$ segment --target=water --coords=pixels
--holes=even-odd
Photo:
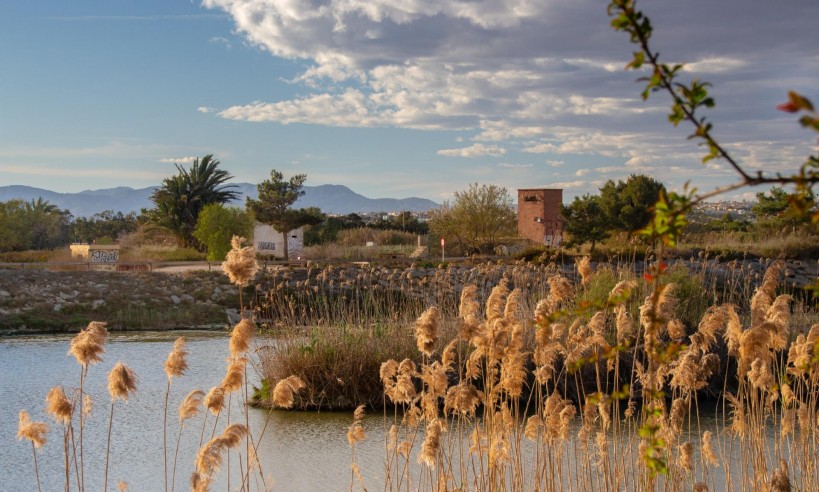
[[[229,353],[227,335],[207,332],[143,333],[134,334],[113,334],[105,347],[104,361],[90,367],[85,389],[95,402],[86,428],[84,452],[86,491],[102,490],[110,399],[107,389],[107,374],[117,361],[122,361],[138,374],[137,392],[125,403],[119,400],[115,405],[108,490],[115,490],[119,480],[125,480],[131,491],[164,491],[162,438],[164,399],[167,381],[163,366],[177,336],[184,335],[188,342],[190,366],[186,375],[173,381],[169,407],[169,427],[168,438],[171,461],[178,428],[177,409],[183,396],[196,387],[206,391],[221,382]],[[30,443],[16,440],[19,410],[26,409],[33,420],[49,422],[48,444],[37,453],[43,490],[62,490],[64,482],[62,431],[44,411],[44,398],[53,385],[63,385],[67,393],[79,384],[80,367],[72,356],[67,355],[70,336],[38,336],[0,340],[0,417],[0,467],[5,471],[0,488],[5,491],[36,491]],[[349,413],[284,412],[250,408],[249,419],[251,432],[256,439],[268,425],[259,442],[259,454],[263,469],[276,491],[344,490],[349,488],[351,452],[345,433],[353,418]],[[188,490],[203,419],[199,416],[186,423],[179,453],[175,490]],[[359,444],[358,459],[366,480],[377,483],[383,473],[383,440],[370,439]],[[234,395],[230,420],[243,423],[245,419]],[[213,490],[226,490],[226,461]],[[382,428],[381,416],[368,416],[364,426]],[[231,478],[231,490],[237,489],[240,480],[238,470]],[[253,369],[248,369],[251,384],[259,379]],[[206,434],[210,434],[214,418],[209,415]],[[231,470],[239,468],[232,454]],[[225,417],[223,413],[218,424],[222,429]]]
[[[138,374],[137,392],[126,402],[115,403],[108,490],[115,490],[118,482],[123,479],[132,491],[163,491],[163,410],[167,378],[164,372],[164,362],[177,336],[184,335],[188,341],[189,369],[185,376],[173,380],[169,409],[168,449],[171,467],[178,426],[177,408],[184,395],[196,388],[206,391],[219,383],[224,375],[228,354],[227,334],[208,332],[143,332],[112,335],[105,347],[104,361],[90,368],[85,390],[93,398],[94,408],[86,426],[84,451],[86,491],[102,490],[110,401],[107,386],[107,374],[116,362],[122,361]],[[0,485],[2,491],[36,491],[30,443],[16,440],[19,410],[27,410],[34,420],[49,422],[48,444],[38,453],[40,476],[45,491],[62,490],[64,483],[62,428],[44,413],[44,398],[53,386],[62,385],[68,393],[79,384],[80,366],[67,352],[71,336],[34,336],[0,339],[0,467],[4,472]],[[353,417],[349,412],[332,413],[272,411],[250,408],[248,418],[251,433],[258,444],[258,453],[267,486],[262,486],[258,472],[252,476],[252,490],[301,491],[337,491],[350,489],[352,452],[345,435]],[[384,434],[389,423],[379,414],[367,416],[363,422],[368,438],[357,446],[356,458],[368,490],[383,490],[385,478]],[[174,490],[187,490],[203,426],[202,415],[186,422],[180,448]],[[238,490],[241,479],[236,453],[231,453],[230,474],[225,460],[212,490]],[[410,459],[412,488],[432,488],[419,471],[416,460],[422,434],[416,442]],[[716,438],[725,436],[713,409],[700,408],[702,429],[713,429]],[[734,474],[740,471],[739,445],[724,448],[720,458],[731,460]],[[244,408],[234,395],[229,416],[232,422],[245,423]],[[724,465],[712,470],[716,489],[725,489]],[[772,449],[778,430],[772,422],[766,433]],[[523,438],[521,443],[523,455],[534,456],[531,442]],[[259,375],[249,366],[250,384],[258,383]],[[206,419],[206,440],[213,428],[213,416]],[[563,457],[565,469],[571,470],[572,452]],[[699,432],[686,437],[699,449]],[[468,436],[470,428],[457,435],[454,425],[448,435]],[[217,428],[223,429],[227,414],[223,412]],[[815,442],[812,449],[802,450],[817,459]],[[530,458],[524,457],[526,473],[531,473]],[[635,444],[623,442],[626,449]],[[72,491],[77,489],[72,476]],[[734,486],[742,482],[735,477]]]

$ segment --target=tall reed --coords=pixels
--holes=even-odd
[[[566,490],[720,490],[724,489],[815,490],[819,487],[817,416],[819,392],[819,326],[793,326],[790,321],[790,296],[776,293],[782,265],[774,262],[748,303],[748,315],[742,316],[730,303],[709,307],[695,327],[679,320],[674,285],[661,281],[648,295],[637,313],[631,315],[625,307],[639,285],[632,279],[617,283],[604,301],[575,303],[593,283],[596,274],[586,262],[580,262],[582,283],[576,286],[560,275],[549,277],[550,290],[533,311],[523,312],[519,301],[525,294],[501,281],[487,299],[483,311],[475,301],[473,289],[464,289],[458,319],[461,329],[439,354],[430,351],[431,313],[419,317],[416,330],[420,362],[388,360],[380,368],[385,398],[398,409],[389,419],[385,480],[387,489]],[[722,382],[722,429],[703,428],[704,409],[700,399]],[[778,434],[772,439],[766,431],[772,423]],[[409,466],[413,454],[420,467]],[[732,358],[723,361],[722,349]]]

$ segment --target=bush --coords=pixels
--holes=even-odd
[[[4,252],[0,253],[0,262],[5,263],[35,263],[48,262],[56,255],[63,252],[63,248],[56,250],[38,250],[18,251]]]
[[[178,245],[178,239],[172,231],[166,228],[151,223],[147,223],[139,226],[135,232],[123,235],[120,240],[120,246],[125,249],[132,248],[137,248],[143,246],[155,246],[174,247]]]
[[[518,254],[514,255],[514,259],[530,262],[535,261],[542,264],[548,262],[551,257],[557,254],[557,250],[540,245],[528,247]]]
[[[307,328],[307,333],[287,337],[287,341],[280,341],[270,353],[263,353],[261,357],[263,389],[291,375],[296,375],[306,383],[306,388],[298,396],[295,407],[301,409],[316,409],[331,410],[350,409],[362,404],[376,408],[383,404],[383,386],[379,378],[379,369],[382,362],[389,358],[416,358],[417,352],[409,327],[378,325],[367,327],[341,325],[337,326]],[[263,405],[268,403],[257,401]]]
[[[382,230],[365,227],[339,231],[337,244],[341,246],[365,246],[367,242],[373,242],[377,245],[387,245],[391,246],[402,245],[413,245],[416,241],[416,235],[411,233],[391,230]]]

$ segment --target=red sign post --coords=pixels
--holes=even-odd
[[[442,252],[442,262],[446,261],[445,260],[445,238],[443,237],[441,237],[440,244],[441,244]]]

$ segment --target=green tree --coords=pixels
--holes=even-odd
[[[607,181],[600,189],[600,205],[609,222],[610,227],[627,231],[635,231],[643,228],[649,223],[652,217],[654,204],[658,201],[659,196],[666,193],[665,185],[648,176],[642,175],[630,175],[626,181],[620,181],[616,183],[612,180]]]
[[[207,251],[207,260],[212,261],[220,261],[225,259],[227,253],[231,248],[231,240],[234,235],[247,238],[251,237],[253,233],[254,219],[246,210],[234,207],[227,207],[221,204],[216,203],[205,206],[200,213],[193,235],[199,243],[205,246]]]
[[[750,210],[758,217],[787,217],[798,220],[805,221],[811,220],[809,215],[794,207],[794,196],[780,187],[773,187],[768,193],[762,192],[756,194],[757,202]],[[807,193],[803,198],[802,202],[798,203],[799,207],[804,207],[809,211],[816,208],[816,201],[813,193]]]
[[[0,204],[0,251],[16,251],[30,249],[47,249],[65,245],[68,241],[68,226],[71,216],[69,212],[61,209],[41,198],[27,202],[20,200],[12,200]]]
[[[78,217],[73,220],[70,226],[70,236],[72,241],[83,242],[87,242],[98,241],[102,238],[111,238],[113,241],[123,234],[134,232],[139,225],[137,215],[133,212],[125,214],[111,210],[107,210],[88,217]]]
[[[434,235],[453,239],[462,253],[469,254],[494,251],[500,237],[516,234],[516,214],[512,207],[512,199],[506,188],[495,185],[480,185],[473,183],[465,190],[455,192],[453,203],[446,202],[440,207],[430,213],[429,228]]]
[[[422,222],[409,211],[403,211],[397,214],[390,215],[385,219],[381,219],[372,224],[371,227],[384,230],[398,230],[418,234],[427,234],[429,231],[428,223]]]
[[[23,203],[23,212],[27,249],[46,249],[65,244],[68,240],[68,224],[70,220],[70,213],[59,209],[57,206],[41,198]]]
[[[562,206],[561,210],[564,220],[564,231],[570,235],[566,245],[570,247],[581,245],[588,242],[592,243],[590,252],[594,252],[595,244],[608,238],[612,230],[610,219],[604,211],[601,196],[586,194],[581,197],[575,197],[572,203],[568,206]]]
[[[240,197],[239,192],[230,189],[236,186],[223,184],[233,177],[226,171],[218,168],[220,163],[211,153],[195,160],[189,170],[177,165],[178,174],[163,180],[162,186],[155,191],[151,197],[157,208],[148,211],[149,220],[174,232],[184,246],[202,247],[196,242],[193,234],[200,212],[207,205],[215,203],[223,204]]]
[[[246,202],[247,208],[252,211],[258,221],[269,225],[282,234],[283,240],[283,255],[285,260],[289,259],[287,235],[292,230],[305,225],[314,225],[324,221],[324,216],[317,208],[313,207],[306,209],[294,209],[290,208],[298,198],[304,195],[303,185],[306,180],[306,174],[293,175],[289,180],[285,180],[283,174],[275,169],[270,172],[270,178],[257,185],[258,199],[248,198]]]
[[[815,231],[817,226],[811,223],[811,213],[816,213],[816,202],[813,193],[809,190],[801,196],[801,200],[795,201],[794,196],[780,187],[773,187],[768,193],[762,192],[756,194],[757,202],[750,210],[756,215],[756,226],[763,229],[770,227],[777,228],[785,226],[802,227]]]

